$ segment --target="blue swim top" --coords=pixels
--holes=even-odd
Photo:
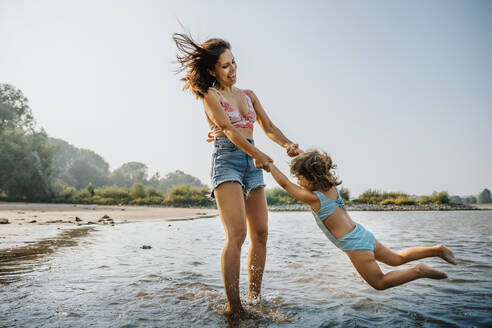
[[[335,243],[335,246],[345,251],[361,250],[374,251],[376,240],[373,234],[364,229],[361,225],[357,224],[356,225],[355,229],[343,236],[337,239],[332,234],[326,226],[323,221],[330,215],[340,206],[345,209],[345,205],[337,189],[338,196],[337,200],[328,199],[324,194],[318,191],[314,191],[321,203],[320,210],[317,212],[313,211],[313,214],[319,227],[325,234],[331,242]]]
[[[322,192],[318,191],[313,191],[318,197],[320,201],[320,208],[318,212],[313,212],[318,219],[322,221],[332,214],[336,209],[340,206],[345,209],[345,205],[343,200],[337,188],[336,189],[338,196],[337,200],[333,200],[326,197]]]

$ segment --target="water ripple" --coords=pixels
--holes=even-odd
[[[191,326],[210,327],[416,327],[443,327],[490,326],[492,309],[491,258],[492,212],[357,212],[352,215],[390,249],[398,250],[418,245],[446,244],[454,250],[458,261],[458,266],[451,266],[439,259],[427,259],[423,261],[449,273],[449,279],[441,281],[418,280],[403,286],[385,291],[376,291],[360,278],[347,257],[326,240],[309,213],[277,213],[270,213],[270,228],[267,260],[261,302],[245,302],[244,306],[252,317],[242,321],[231,321],[225,315],[225,299],[220,268],[221,249],[224,242],[223,229],[218,218],[177,221],[155,220],[144,221],[112,227],[97,226],[71,234],[64,232],[55,238],[28,244],[23,248],[0,253],[0,321],[4,327],[63,327],[96,325],[103,327],[187,327]],[[249,243],[248,239],[243,246],[240,289],[244,299],[248,290],[246,260]],[[381,265],[384,272],[395,268]],[[141,245],[150,245],[153,249],[142,249]]]

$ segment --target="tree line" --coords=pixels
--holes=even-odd
[[[169,173],[162,177],[158,172],[149,177],[148,168],[143,162],[129,162],[112,171],[104,158],[91,150],[78,148],[61,139],[50,138],[44,130],[35,128],[35,120],[26,98],[20,90],[8,84],[0,84],[0,200],[108,204],[122,204],[178,206],[215,206],[215,202],[209,197],[210,189],[198,179],[179,170]],[[385,192],[369,189],[356,198],[351,199],[349,190],[342,186],[340,193],[343,199],[349,204],[407,205],[436,203],[441,204],[453,203],[458,204],[492,203],[490,190],[485,189],[476,196],[472,195],[464,197],[450,195],[444,191],[425,196],[413,196],[399,192]],[[266,191],[268,205],[288,205],[300,203],[281,188],[274,188]]]
[[[385,205],[416,205],[439,204],[477,204],[475,203],[485,204],[492,203],[491,193],[489,189],[485,189],[476,196],[468,196],[464,197],[456,196],[450,196],[447,191],[435,192],[430,195],[419,196],[411,195],[401,192],[386,192],[373,189],[368,189],[356,198],[351,198],[349,189],[345,187],[340,187],[339,193],[346,204],[362,204]],[[266,191],[268,205],[281,205],[302,204],[289,195],[286,191],[281,188],[274,188]]]
[[[207,195],[210,191],[200,180],[179,170],[161,176],[158,172],[149,177],[148,168],[143,162],[128,162],[111,172],[108,164],[103,157],[91,150],[78,148],[61,139],[50,138],[43,129],[36,129],[34,116],[22,91],[9,84],[0,84],[0,200],[110,204],[154,204],[174,206],[209,206],[214,203]],[[186,197],[189,201],[185,202]]]

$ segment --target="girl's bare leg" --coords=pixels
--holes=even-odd
[[[247,223],[249,236],[251,240],[248,257],[248,269],[250,285],[249,286],[249,298],[257,298],[260,296],[262,280],[267,252],[266,247],[268,235],[268,219],[267,206],[264,188],[258,188],[251,191],[248,198],[245,202]]]
[[[427,265],[420,263],[414,267],[409,269],[391,271],[385,274],[381,270],[375,259],[373,252],[367,251],[350,251],[346,252],[354,266],[364,280],[370,284],[374,288],[378,290],[382,290],[401,285],[419,278],[444,279],[448,276],[446,274]]]
[[[240,260],[241,248],[246,236],[247,229],[246,224],[244,199],[241,185],[236,182],[225,182],[215,188],[214,192],[220,217],[226,234],[226,241],[223,250],[221,259],[223,280],[226,294],[228,312],[235,314],[240,314],[244,312],[240,299],[239,286]]]
[[[431,247],[417,247],[405,249],[398,253],[394,253],[377,240],[376,245],[374,252],[375,258],[376,260],[392,266],[396,266],[412,261],[428,257],[440,257],[446,261],[452,264],[456,264],[453,252],[447,248],[443,245],[438,245]]]

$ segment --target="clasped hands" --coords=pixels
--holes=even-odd
[[[264,170],[268,172],[270,171],[269,164],[274,162],[273,161],[269,156],[264,153],[261,153],[260,155],[255,158],[254,159],[254,164],[256,168],[259,168]],[[287,155],[290,157],[294,157],[298,155],[303,152],[300,148],[298,144],[291,144],[286,147],[286,149]]]

